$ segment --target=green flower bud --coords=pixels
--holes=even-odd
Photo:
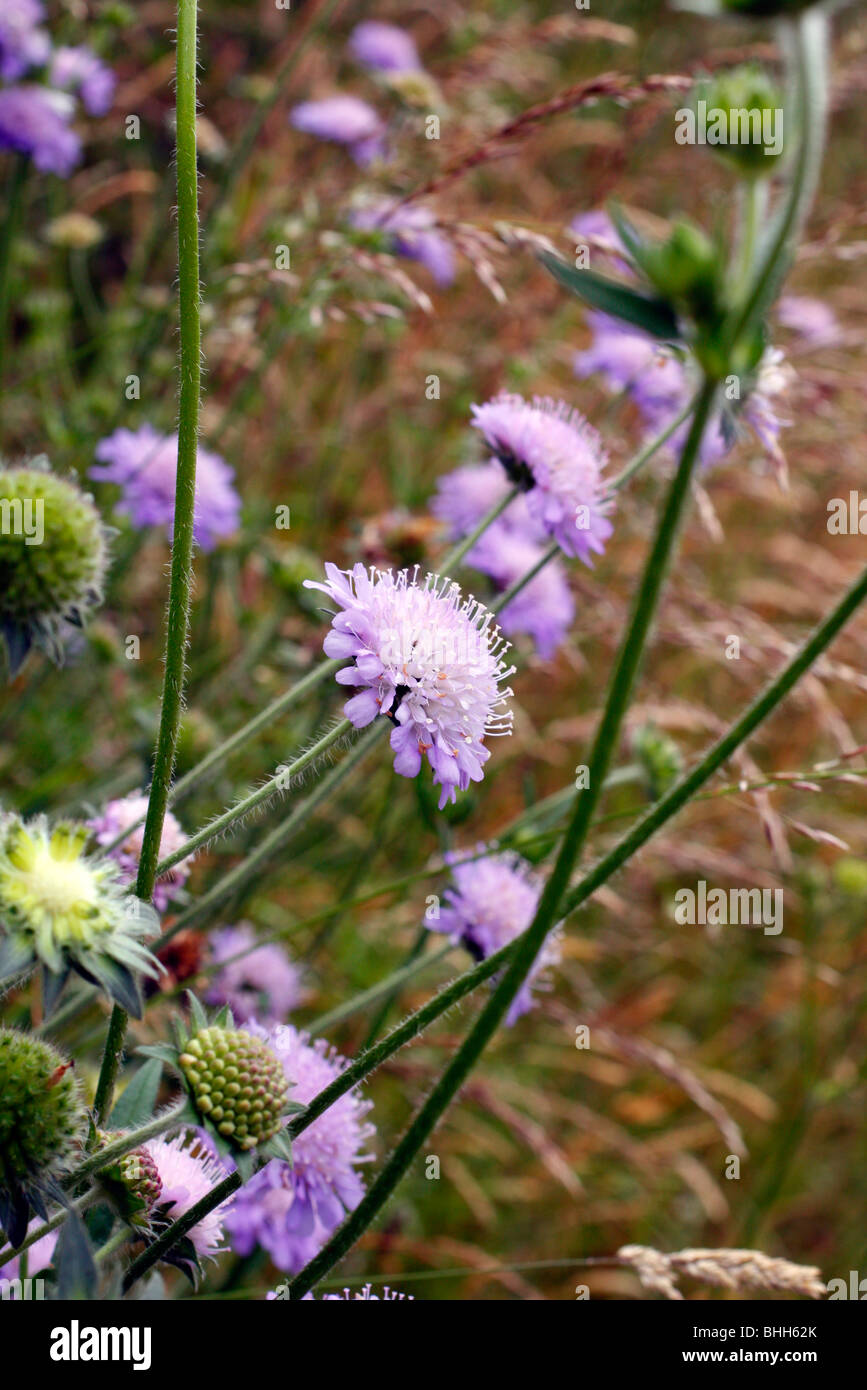
[[[671,738],[650,723],[635,730],[632,741],[633,752],[641,765],[650,799],[655,801],[665,794],[676,781],[683,770],[683,759],[679,748]]]
[[[32,1196],[70,1167],[70,1161],[86,1135],[87,1115],[70,1063],[53,1047],[33,1035],[0,1028],[0,1223],[12,1244],[20,1244],[26,1230]]]
[[[21,467],[0,466],[0,633],[5,638],[11,674],[16,672],[34,643],[42,647],[56,662],[62,659],[62,627],[69,623],[81,627],[89,611],[102,600],[102,588],[108,562],[107,533],[92,499],[75,482],[52,473],[43,458]]]
[[[144,1146],[129,1152],[107,1168],[100,1171],[100,1180],[107,1193],[126,1220],[133,1226],[144,1227],[149,1225],[151,1213],[159,1202],[162,1192],[162,1183],[157,1165],[153,1157]],[[99,1131],[100,1149],[121,1137],[121,1132],[107,1133]]]
[[[867,861],[847,856],[838,860],[834,867],[833,874],[835,885],[844,893],[853,897],[867,897]]]
[[[288,1083],[280,1060],[268,1045],[245,1031],[212,1025],[198,1031],[187,1041],[178,1061],[197,1109],[213,1128],[235,1148],[246,1151],[264,1144],[282,1129],[284,1122]]]
[[[724,72],[698,85],[693,102],[693,110],[710,147],[720,158],[746,177],[755,178],[767,177],[784,153],[784,110],[782,92],[770,75],[757,65],[751,64]]]

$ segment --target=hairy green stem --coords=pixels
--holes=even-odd
[[[344,757],[317,785],[305,800],[299,805],[263,839],[251,854],[221,879],[205,894],[189,906],[163,934],[153,946],[153,950],[157,951],[171,940],[177,933],[200,923],[208,918],[225,900],[238,892],[257,876],[267,861],[284,845],[294,832],[305,827],[314,811],[370,750],[389,726],[388,721],[380,720],[363,734]]]
[[[308,749],[289,764],[279,770],[262,787],[258,788],[201,829],[159,863],[156,868],[156,877],[161,876],[215,837],[221,834],[267,801],[291,788],[292,781],[338,742],[354,731],[351,722],[344,718],[324,734]]]
[[[242,1186],[243,1180],[237,1171],[230,1174],[173,1223],[130,1264],[123,1281],[123,1292],[127,1293],[134,1283],[146,1273],[182,1238],[200,1221]]]
[[[157,744],[135,888],[136,896],[148,903],[152,897],[181,720],[190,607],[201,374],[201,344],[197,148],[197,0],[178,0],[176,51],[176,147],[179,331],[180,335],[178,451],[170,581],[167,615],[164,675]],[[125,1011],[116,1005],[111,1017],[95,1098],[96,1127],[104,1124],[110,1109],[128,1021]]]
[[[409,1168],[419,1150],[474,1067],[508,1011],[559,914],[559,910],[617,746],[621,724],[630,699],[679,528],[702,439],[717,389],[714,381],[706,380],[700,393],[690,430],[658,524],[628,629],[619,650],[605,706],[590,756],[588,786],[576,793],[574,812],[563,838],[557,860],[547,880],[533,922],[519,938],[509,964],[469,1034],[402,1137],[361,1202],[325,1246],[290,1285],[291,1297],[300,1298],[351,1248],[375,1218]]]

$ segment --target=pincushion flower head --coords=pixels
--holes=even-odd
[[[77,92],[87,112],[93,116],[103,115],[109,110],[113,98],[116,82],[114,74],[97,56],[93,51],[85,46],[68,47],[62,46],[54,50],[49,71],[50,82],[55,88]]]
[[[363,66],[384,72],[398,73],[417,70],[420,66],[418,54],[414,41],[410,35],[398,27],[384,22],[371,20],[362,22],[355,26],[349,39],[348,48],[352,57]]]
[[[101,1190],[125,1221],[132,1227],[150,1229],[152,1215],[162,1193],[161,1177],[153,1158],[146,1146],[139,1146],[99,1170],[98,1179]],[[110,1132],[98,1131],[98,1148],[104,1148],[122,1136],[122,1131]]]
[[[144,828],[143,818],[147,811],[148,795],[137,792],[109,802],[101,814],[87,822],[98,844],[104,847],[114,844],[128,827],[132,827],[114,848],[107,850],[107,855],[118,863],[124,880],[129,884],[135,881],[142,848]],[[190,871],[189,861],[181,861],[155,883],[152,901],[157,912],[163,913],[185,883]],[[183,846],[188,837],[171,811],[167,811],[163,823],[158,858],[162,860]]]
[[[218,1155],[230,1155],[244,1175],[249,1177],[259,1159],[274,1157],[291,1160],[291,1150],[285,1130],[287,1115],[300,1107],[288,1098],[289,1083],[275,1049],[264,1042],[260,1032],[236,1028],[230,1009],[223,1007],[211,1022],[195,995],[187,994],[191,1012],[189,1023],[173,1020],[175,1044],[154,1044],[139,1050],[144,1054],[166,1062],[178,1073],[188,1098],[187,1121],[206,1131]]]
[[[371,1106],[354,1091],[345,1093],[292,1141],[293,1163],[271,1162],[238,1192],[226,1222],[234,1250],[243,1256],[251,1253],[257,1244],[265,1248],[279,1269],[296,1273],[322,1248],[330,1234],[357,1205],[365,1189],[357,1167],[371,1160],[366,1146],[375,1131],[365,1118]],[[342,1072],[348,1063],[322,1039],[313,1040],[289,1024],[268,1030],[250,1023],[249,1028],[275,1049],[293,1086],[292,1097],[306,1104]]]
[[[159,929],[155,910],[129,894],[116,862],[85,853],[90,834],[87,825],[63,822],[51,827],[42,816],[28,823],[13,815],[0,816],[0,985],[25,974],[39,964],[43,967],[45,991],[53,1003],[71,971],[102,987],[108,995],[136,1017],[141,1017],[142,1005],[136,974],[157,976],[161,967],[141,939]]]
[[[346,146],[357,164],[366,165],[382,154],[384,149],[384,125],[375,109],[361,99],[350,94],[340,94],[332,97],[304,102],[293,108],[290,114],[290,122],[298,130]]]
[[[71,1063],[50,1045],[33,1035],[3,1028],[0,1032],[0,1226],[14,1247],[24,1239],[31,1209],[46,1219],[45,1198],[57,1195],[57,1179],[70,1168],[72,1160],[87,1131],[87,1115]]]
[[[142,1149],[153,1168],[160,1189],[151,1207],[150,1230],[155,1237],[168,1225],[176,1221],[208,1194],[226,1175],[225,1169],[215,1157],[205,1151],[195,1138],[182,1134],[169,1140],[155,1139],[147,1142]],[[224,1247],[224,1223],[229,1204],[228,1198],[204,1216],[170,1254],[168,1261],[187,1268],[207,1259],[214,1259]]]
[[[58,662],[63,656],[63,638],[70,624],[81,628],[93,607],[100,603],[108,562],[107,532],[91,497],[73,480],[53,474],[42,457],[22,466],[0,465],[0,635],[4,637],[11,674],[15,673],[34,644]]]
[[[95,451],[98,463],[90,467],[89,476],[95,480],[119,484],[123,492],[117,510],[128,516],[135,527],[160,526],[171,536],[174,515],[178,444],[178,435],[162,435],[145,423],[136,430],[121,428],[99,442]],[[197,455],[194,539],[203,551],[212,551],[220,540],[232,535],[239,526],[241,503],[235,488],[233,471],[219,455],[200,447]]]
[[[454,942],[463,944],[476,961],[486,959],[523,933],[533,921],[541,894],[541,884],[526,862],[517,855],[508,852],[470,859],[450,855],[453,883],[445,892],[438,917],[424,919],[430,929],[450,935]],[[556,928],[542,945],[530,973],[510,1007],[505,1023],[510,1026],[533,1006],[532,988],[543,983],[546,971],[560,961],[560,935]]]
[[[327,564],[327,582],[305,581],[307,586],[323,591],[339,606],[323,646],[327,656],[352,662],[336,674],[338,683],[357,688],[344,707],[344,713],[357,729],[369,725],[377,716],[386,715],[394,725],[391,736],[395,772],[408,778],[417,776],[426,758],[441,789],[439,807],[456,800],[456,793],[481,780],[489,752],[484,743],[487,735],[510,733],[512,717],[506,703],[512,692],[502,684],[514,670],[502,661],[507,648],[489,611],[473,598],[463,599],[459,586],[448,579],[428,574],[420,584],[418,570],[386,571],[358,564],[349,572]]]
[[[46,31],[40,27],[45,17],[45,10],[41,0],[4,0],[3,9],[0,19],[0,79],[11,81],[23,75],[29,68],[42,65],[47,61],[50,51],[50,39]]]
[[[455,277],[455,257],[451,242],[437,227],[436,217],[429,208],[411,205],[401,206],[389,200],[381,200],[365,207],[354,209],[350,218],[352,225],[362,230],[378,231],[388,238],[392,251],[396,254],[424,265],[430,272],[437,285],[445,287],[451,284]]]
[[[562,642],[574,618],[575,608],[564,567],[555,557],[497,614],[504,633],[511,637],[525,633],[532,638],[541,657],[547,660]],[[525,494],[519,494],[486,530],[467,555],[466,562],[489,576],[501,592],[507,589],[537,564],[543,554],[544,528],[530,515]],[[452,541],[469,535],[482,520],[511,491],[504,471],[495,459],[484,465],[464,465],[437,480],[437,492],[431,503],[431,511],[447,525]]]
[[[528,401],[516,394],[502,393],[485,404],[472,407],[473,423],[502,465],[511,481],[525,489],[529,511],[568,555],[575,556],[590,564],[592,552],[601,552],[613,529],[608,515],[611,505],[605,494],[603,471],[608,459],[599,435],[577,411],[545,397]]]
[[[205,995],[206,1002],[211,1005],[228,1005],[234,1018],[242,1023],[252,1018],[282,1020],[305,998],[301,982],[301,971],[289,958],[285,950],[277,943],[258,943],[255,931],[251,924],[243,923],[236,926],[224,927],[210,935],[212,962],[221,967],[213,976]]]

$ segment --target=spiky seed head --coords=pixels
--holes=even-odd
[[[131,1225],[138,1226],[148,1226],[152,1212],[158,1203],[162,1193],[162,1182],[155,1160],[146,1147],[140,1147],[130,1151],[100,1173],[101,1179]],[[120,1132],[98,1132],[99,1148],[104,1148],[122,1136]]]
[[[82,626],[89,611],[100,602],[108,560],[107,532],[92,498],[73,480],[52,473],[42,457],[18,468],[0,464],[0,629],[6,640],[10,666],[15,670],[34,643],[44,648],[55,661],[62,655],[62,630],[65,623]]]
[[[265,1143],[282,1129],[288,1086],[287,1078],[278,1057],[268,1045],[245,1031],[210,1025],[197,1032],[186,1044],[179,1063],[197,1108],[213,1127],[235,1148],[246,1151]]]
[[[65,1170],[86,1133],[87,1115],[71,1065],[56,1049],[34,1035],[0,1028],[0,1188],[8,1192],[41,1183],[46,1177]]]

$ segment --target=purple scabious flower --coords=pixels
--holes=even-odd
[[[778,302],[776,311],[778,320],[783,326],[796,332],[811,346],[827,346],[838,343],[841,338],[840,325],[831,307],[822,300],[811,296],[785,295]]]
[[[147,423],[134,430],[121,428],[99,442],[94,453],[99,463],[90,467],[89,476],[95,480],[116,483],[123,489],[118,511],[129,516],[134,527],[142,528],[152,525],[164,526],[170,537],[174,514],[178,435],[162,436]],[[233,484],[235,474],[220,456],[200,447],[197,462],[194,537],[203,551],[213,551],[219,540],[235,533],[239,524],[241,503]]]
[[[477,962],[487,958],[522,934],[533,921],[541,894],[542,885],[527,863],[518,856],[508,852],[467,860],[458,855],[446,856],[452,868],[453,886],[446,890],[438,920],[425,922],[431,929],[449,935],[456,944],[463,944]],[[543,944],[527,978],[510,1006],[505,1022],[510,1026],[533,1006],[532,987],[544,984],[545,971],[560,961],[560,931],[555,928]]]
[[[566,637],[575,617],[575,604],[562,563],[554,558],[497,614],[504,633],[511,638],[524,633],[532,639],[541,659],[550,659]],[[467,556],[467,562],[491,577],[501,591],[505,591],[539,562],[544,552],[543,547],[522,533],[497,522],[490,526]]]
[[[120,865],[125,880],[130,883],[135,880],[142,848],[144,824],[134,825],[147,811],[148,795],[137,792],[108,803],[100,816],[86,822],[100,845],[108,845],[129,826],[135,826],[108,856]],[[189,861],[181,861],[157,881],[154,888],[153,901],[156,910],[162,914],[187,880],[190,870]],[[159,858],[163,859],[184,845],[188,837],[171,811],[166,811],[160,842]]]
[[[70,126],[74,111],[74,102],[69,95],[36,83],[21,83],[0,89],[0,148],[10,149],[30,156],[36,168],[43,172],[68,176],[81,157],[81,142]]]
[[[430,510],[434,516],[448,526],[451,540],[456,540],[469,534],[492,509],[505,498],[511,489],[508,479],[498,461],[494,459],[484,464],[464,465],[439,478],[436,484],[437,491],[430,504]],[[516,507],[524,500],[520,496],[515,498],[501,518],[504,523],[511,526]],[[528,517],[525,504],[522,512],[541,539],[545,533]]]
[[[597,250],[610,259],[611,266],[623,273],[631,273],[630,267],[624,259],[625,249],[612,220],[604,209],[594,209],[576,216],[569,225],[568,229],[578,245],[588,242],[593,250]]]
[[[403,30],[391,24],[373,20],[359,23],[353,30],[348,43],[348,49],[352,57],[363,66],[385,72],[398,72],[417,71],[421,66],[414,40]]]
[[[59,1232],[55,1230],[49,1232],[29,1247],[26,1253],[27,1265],[27,1277],[32,1278],[46,1270],[52,1262]],[[16,1256],[0,1267],[0,1279],[12,1280],[20,1277],[21,1256]],[[36,1216],[30,1221],[27,1230],[28,1237],[44,1223],[43,1218]]]
[[[574,619],[575,607],[565,571],[559,560],[552,560],[497,616],[506,636],[529,634],[543,660],[550,658],[563,640]],[[502,592],[540,561],[546,533],[529,511],[525,494],[519,494],[480,538],[467,556],[467,562],[492,578]],[[470,533],[481,520],[511,490],[504,471],[495,459],[486,464],[463,466],[437,480],[437,492],[431,503],[431,512],[448,526],[451,539],[456,540]]]
[[[170,1140],[152,1139],[144,1145],[157,1167],[162,1191],[155,1211],[172,1223],[192,1208],[227,1176],[224,1167],[214,1156],[202,1150],[195,1139],[189,1144],[184,1134]],[[215,1258],[224,1248],[224,1226],[230,1198],[202,1218],[187,1234],[201,1260]]]
[[[375,109],[359,98],[347,93],[331,97],[302,103],[294,107],[290,113],[290,122],[298,130],[348,147],[354,159],[362,166],[369,163],[384,152],[384,125]]]
[[[293,1163],[273,1159],[238,1192],[226,1221],[234,1251],[245,1257],[259,1244],[266,1250],[277,1267],[286,1272],[297,1272],[323,1247],[332,1232],[363,1197],[364,1185],[356,1167],[372,1160],[365,1148],[375,1131],[364,1119],[372,1105],[352,1090],[343,1095],[293,1141]],[[301,1105],[310,1101],[343,1071],[348,1062],[322,1039],[313,1040],[289,1024],[267,1029],[248,1021],[247,1030],[266,1041],[279,1056],[291,1085],[290,1098]]]
[[[473,425],[479,430],[513,482],[524,487],[529,512],[560,545],[565,553],[591,564],[591,552],[601,553],[613,529],[607,514],[611,504],[604,491],[603,471],[608,459],[599,435],[582,416],[564,403],[538,397],[529,402],[515,394],[502,393],[484,405],[472,407]]]
[[[387,199],[376,204],[354,210],[350,217],[351,225],[363,230],[378,230],[390,235],[392,249],[395,254],[417,261],[428,269],[439,286],[446,287],[455,280],[455,258],[452,244],[436,227],[436,219],[429,209],[416,206],[396,206]]]
[[[323,1294],[321,1301],[414,1301],[414,1297],[392,1289],[388,1286],[383,1286],[381,1293],[377,1294],[373,1293],[373,1285],[368,1283],[353,1291],[346,1287],[341,1293]]]
[[[236,1021],[242,1024],[253,1017],[282,1022],[306,997],[301,984],[301,971],[289,958],[285,950],[276,943],[257,944],[255,929],[248,922],[219,929],[210,935],[211,961],[222,966],[212,979],[205,995],[205,1001],[214,1007],[228,1004]]]
[[[600,312],[589,312],[586,318],[593,335],[591,346],[573,357],[573,370],[581,379],[599,373],[611,392],[627,391],[645,417],[652,416],[674,405],[679,409],[683,398],[685,377],[682,365],[678,359],[662,351],[658,342],[640,330]]]
[[[20,77],[30,68],[44,65],[48,59],[51,49],[49,34],[39,27],[44,18],[44,7],[40,0],[3,0],[3,12],[0,16],[0,80],[13,81]]]
[[[49,70],[49,81],[54,87],[78,92],[87,112],[95,116],[102,116],[111,108],[116,82],[114,74],[87,46],[73,47],[59,47],[53,53]]]
[[[325,583],[306,580],[304,586],[324,591],[339,607],[323,646],[327,656],[353,663],[337,672],[337,682],[358,689],[344,707],[344,714],[357,729],[369,725],[378,715],[388,716],[394,725],[390,739],[396,773],[406,777],[417,777],[425,757],[441,790],[439,806],[455,801],[457,789],[466,790],[471,781],[481,781],[489,752],[484,742],[487,735],[511,733],[512,716],[505,704],[512,691],[501,684],[516,668],[506,668],[502,657],[507,649],[488,609],[471,597],[463,600],[459,586],[448,578],[428,574],[420,585],[417,570],[383,571],[358,564],[349,572],[327,563]]]

